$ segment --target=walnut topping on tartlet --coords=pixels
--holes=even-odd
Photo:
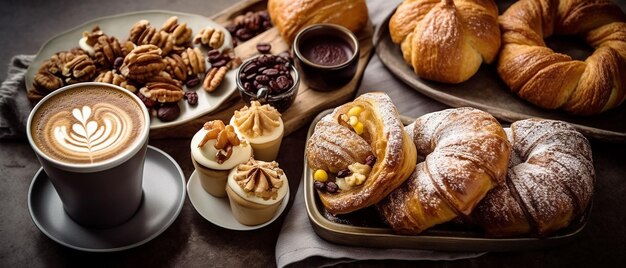
[[[247,193],[252,194],[260,198],[266,199],[277,199],[278,191],[283,185],[283,179],[280,177],[284,174],[283,170],[278,167],[278,163],[274,161],[270,162],[261,161],[250,158],[250,160],[246,163],[238,165],[236,174],[235,174],[234,178],[238,185]]]
[[[232,154],[232,147],[240,145],[241,141],[234,132],[234,128],[230,125],[226,125],[220,120],[214,120],[208,122],[204,124],[203,128],[208,131],[202,140],[198,145],[198,147],[202,147],[210,140],[216,139],[216,143],[214,145],[215,149],[218,149],[216,156],[216,161],[220,164],[229,159]]]
[[[246,136],[252,138],[260,136],[267,132],[270,132],[274,129],[280,126],[280,119],[281,115],[275,108],[268,104],[262,105],[257,101],[252,101],[250,106],[246,106],[239,110],[234,112],[234,122],[237,126],[239,131]]]

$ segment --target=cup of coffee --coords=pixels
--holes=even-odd
[[[91,82],[71,85],[57,90],[45,97],[34,107],[29,116],[27,124],[27,134],[29,142],[60,198],[67,214],[76,222],[82,225],[93,227],[109,227],[121,224],[131,218],[141,205],[143,193],[142,188],[143,168],[147,147],[149,131],[149,112],[138,97],[125,89],[111,84]]]
[[[334,90],[350,82],[354,76],[357,70],[360,52],[358,39],[351,31],[340,25],[320,23],[311,25],[301,30],[296,36],[293,43],[294,61],[296,66],[300,71],[302,79],[312,88],[319,91],[329,91]]]

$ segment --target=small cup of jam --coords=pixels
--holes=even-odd
[[[293,48],[295,65],[301,72],[302,78],[308,85],[317,90],[322,91],[328,91],[336,89],[351,81],[356,72],[359,56],[359,43],[357,38],[351,31],[344,27],[333,24],[315,24],[305,28],[298,33],[294,39]]]
[[[238,70],[236,80],[237,87],[242,98],[247,104],[254,100],[258,101],[262,104],[270,104],[280,112],[284,112],[294,101],[297,95],[300,80],[298,72],[292,63],[292,59],[288,52],[284,52],[277,55],[263,54],[249,59],[242,64]]]

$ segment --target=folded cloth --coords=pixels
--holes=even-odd
[[[346,246],[334,244],[326,241],[319,237],[314,231],[309,221],[305,206],[302,181],[301,182],[292,207],[284,222],[283,226],[276,245],[276,261],[278,267],[283,267],[289,265],[298,266],[297,263],[306,259],[307,265],[323,266],[327,266],[363,260],[453,260],[480,256],[485,253],[452,252],[423,250],[399,249],[380,249]]]
[[[26,96],[26,90],[24,80],[25,74],[28,67],[32,62],[36,55],[17,55],[12,58],[9,65],[7,79],[0,85],[0,140],[11,139],[25,139],[25,130],[28,116],[32,107]]]

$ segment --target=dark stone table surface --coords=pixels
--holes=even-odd
[[[0,267],[83,266],[159,266],[203,267],[207,266],[226,267],[275,267],[275,245],[285,214],[267,227],[251,232],[240,232],[223,229],[210,223],[200,216],[186,198],[182,211],[170,228],[150,242],[134,249],[113,253],[86,253],[67,248],[56,243],[39,231],[30,218],[27,203],[28,188],[33,176],[40,166],[26,141],[0,141]],[[587,225],[577,240],[569,245],[548,250],[505,253],[489,253],[479,258],[449,262],[367,261],[343,265],[363,267],[392,266],[409,267],[415,266],[436,267],[561,267],[567,266],[584,267],[624,266],[626,259],[626,145],[591,141],[597,177],[593,209]],[[64,1],[3,0],[0,5],[0,81],[6,78],[6,64],[14,54],[34,54],[47,39],[58,33],[94,18],[126,12],[151,9],[161,9],[193,13],[210,16],[236,2],[223,0],[202,1],[194,0],[160,0],[146,1],[98,0]],[[386,73],[383,78],[365,76],[358,94],[372,90],[385,90],[393,99],[401,113],[413,117],[445,107],[408,88]],[[297,189],[303,166],[302,159],[307,128],[303,128],[284,138],[278,160],[286,172],[292,189]],[[169,139],[165,140],[151,140],[150,144],[162,149],[175,158],[188,178],[193,170],[188,151],[189,139]],[[384,69],[375,55],[369,67]],[[319,263],[315,257],[300,264],[305,266]]]

